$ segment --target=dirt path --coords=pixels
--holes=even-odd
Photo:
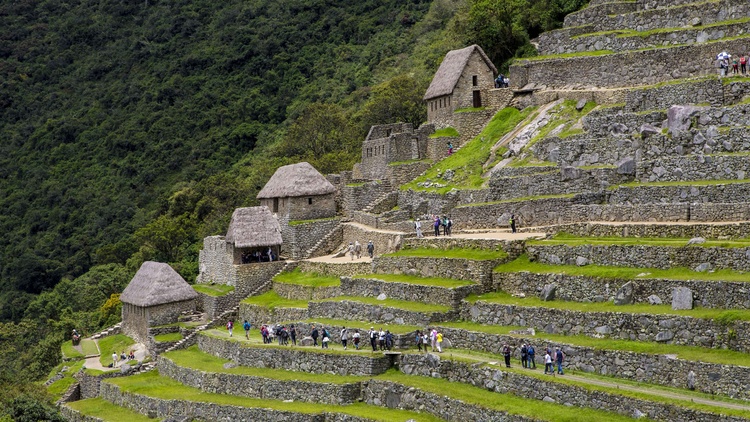
[[[99,355],[89,357],[85,359],[85,367],[91,369],[103,371],[113,371],[118,369],[120,365],[114,368],[105,367],[101,365],[100,361],[100,357],[102,353],[112,353],[105,351],[103,352],[99,346],[98,340],[93,340],[97,346],[97,350],[98,348],[100,353]],[[149,356],[147,349],[145,345],[141,343],[137,343],[129,348],[134,351],[135,359],[139,361],[143,361],[145,357]]]
[[[373,261],[365,253],[361,258],[357,259],[356,256],[353,261],[348,254],[346,256],[340,257],[335,257],[335,255],[327,255],[325,256],[307,259],[304,261],[338,264],[344,265],[349,264],[369,263]]]

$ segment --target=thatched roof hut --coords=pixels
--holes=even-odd
[[[131,281],[120,296],[120,300],[124,303],[128,303],[140,307],[147,307],[195,299],[199,295],[172,267],[165,263],[146,261],[142,265]]]
[[[283,243],[281,233],[281,228],[278,221],[266,206],[239,208],[234,211],[226,236],[226,241],[233,244],[235,248],[247,248],[273,246],[281,245]]]
[[[472,54],[476,51],[491,70],[493,75],[498,73],[496,68],[480,46],[476,44],[462,49],[449,51],[440,65],[434,77],[423,98],[426,101],[434,98],[452,94],[457,83]]]
[[[335,187],[321,174],[311,165],[306,162],[301,162],[295,164],[279,167],[263,188],[257,195],[258,199],[308,196],[323,195],[332,193],[336,191]]]

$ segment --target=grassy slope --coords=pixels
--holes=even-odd
[[[571,235],[564,233],[559,233],[550,239],[529,241],[527,244],[532,245],[568,245],[572,246],[593,245],[655,246],[676,247],[688,247],[687,243],[691,239],[687,238],[654,238],[600,237],[583,237]],[[706,243],[691,245],[689,247],[708,247],[739,248],[750,247],[750,239],[720,240],[713,240],[707,239]]]
[[[192,284],[193,289],[200,293],[215,297],[222,296],[226,295],[234,291],[234,286],[225,285],[221,284]]]
[[[113,404],[101,398],[91,398],[68,403],[65,405],[85,415],[110,422],[152,422],[156,420],[136,412]]]
[[[339,277],[333,276],[322,276],[315,273],[309,273],[303,272],[298,268],[293,271],[282,273],[273,278],[273,282],[298,285],[310,287],[331,287],[340,285],[340,281]]]
[[[257,296],[252,296],[242,301],[242,303],[247,304],[264,307],[269,309],[280,308],[307,308],[308,300],[293,300],[282,298],[274,291],[270,291]]]
[[[118,356],[123,352],[129,352],[130,347],[135,344],[134,340],[127,336],[119,334],[121,335],[107,336],[100,340],[99,341],[99,346],[101,353],[100,359],[99,359],[102,366],[107,367],[112,361],[112,353],[115,352]]]

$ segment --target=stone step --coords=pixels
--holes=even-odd
[[[508,325],[528,327],[551,334],[582,335],[590,337],[607,337],[612,339],[633,340],[679,345],[724,348],[745,353],[750,352],[750,335],[747,330],[750,326],[750,322],[745,320],[721,321],[710,316],[721,314],[719,309],[709,314],[707,310],[679,311],[672,311],[666,306],[653,306],[651,312],[637,312],[642,308],[636,307],[631,310],[626,306],[599,304],[596,311],[584,311],[582,305],[568,302],[541,302],[535,298],[516,299],[509,296],[489,294],[481,296],[474,302],[465,302],[460,313],[462,319],[474,323],[490,325]]]
[[[571,57],[540,56],[534,59],[517,60],[510,68],[511,88],[518,89],[578,89],[594,87],[603,88],[634,87],[658,84],[678,79],[703,77],[718,74],[714,61],[717,51],[745,51],[748,35],[738,38],[729,38],[698,44],[665,47],[617,53],[593,52]],[[704,59],[685,62],[680,66],[673,66],[674,57],[695,57]],[[604,69],[617,69],[617,72],[602,71]]]

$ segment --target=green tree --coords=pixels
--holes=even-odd
[[[422,98],[427,88],[428,81],[418,79],[412,75],[402,74],[373,87],[371,95],[365,104],[361,116],[362,125],[366,131],[373,125],[402,122],[411,123],[416,127],[426,120],[426,107]]]
[[[162,262],[171,262],[179,260],[181,256],[190,243],[194,241],[195,233],[195,222],[187,213],[177,217],[170,217],[166,215],[162,215],[155,220],[144,227],[136,231],[134,235],[136,240],[145,248],[147,253],[155,260]]]

